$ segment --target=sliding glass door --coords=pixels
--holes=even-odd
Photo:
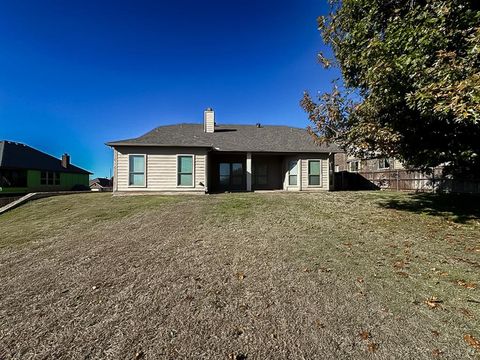
[[[222,190],[226,191],[243,190],[244,181],[244,177],[243,164],[235,162],[231,163],[225,163],[219,163],[219,184]]]

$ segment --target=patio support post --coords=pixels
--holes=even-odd
[[[246,190],[248,191],[252,191],[252,154],[249,152],[248,151],[246,158]]]

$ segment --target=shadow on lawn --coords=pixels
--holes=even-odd
[[[379,204],[386,208],[413,212],[445,217],[457,223],[465,223],[474,220],[480,220],[480,196],[473,194],[441,194],[420,193],[408,195],[406,198],[397,199],[389,199]]]

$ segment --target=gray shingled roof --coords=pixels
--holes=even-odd
[[[89,181],[89,186],[91,186],[95,184],[97,184],[103,187],[112,187],[112,180],[107,178],[96,178],[94,179]]]
[[[51,171],[74,173],[89,174],[89,172],[71,164],[66,168],[62,167],[61,160],[24,144],[8,141],[0,141],[0,168],[19,169],[25,169]]]
[[[339,148],[335,145],[316,145],[305,129],[282,126],[274,126],[266,125],[259,128],[254,125],[227,125],[215,126],[215,133],[204,133],[203,124],[179,124],[175,125],[161,126],[137,138],[108,142],[107,146],[153,146],[176,147],[202,147],[213,148],[218,151],[247,152],[271,152],[294,153],[303,152],[307,153],[330,152],[340,152]]]

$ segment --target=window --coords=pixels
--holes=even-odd
[[[256,165],[255,170],[255,184],[258,185],[267,185],[268,183],[268,165],[263,163],[260,163]]]
[[[383,158],[378,160],[378,169],[389,169],[390,167],[390,159],[386,158]]]
[[[177,183],[178,186],[193,186],[193,155],[182,155],[178,156],[177,171],[178,174]]]
[[[231,180],[233,186],[241,186],[243,183],[243,167],[242,163],[232,163]]]
[[[360,162],[357,160],[349,162],[349,171],[352,172],[358,172],[360,168]]]
[[[296,186],[297,184],[298,166],[298,161],[296,160],[292,160],[290,161],[289,162],[289,185],[293,185]]]
[[[220,185],[222,189],[241,189],[244,183],[244,178],[243,163],[219,163],[219,177]]]
[[[309,160],[308,163],[308,184],[312,186],[319,186],[320,184],[320,160]]]
[[[48,171],[41,171],[40,178],[40,184],[43,185],[60,185],[60,173],[56,172]]]
[[[27,170],[9,170],[3,169],[5,170],[0,170],[0,187],[8,188],[11,187],[27,187]]]
[[[222,186],[223,187],[228,187],[230,183],[230,163],[220,163],[219,166],[219,173],[220,183]]]
[[[145,155],[129,155],[129,186],[145,187]]]

